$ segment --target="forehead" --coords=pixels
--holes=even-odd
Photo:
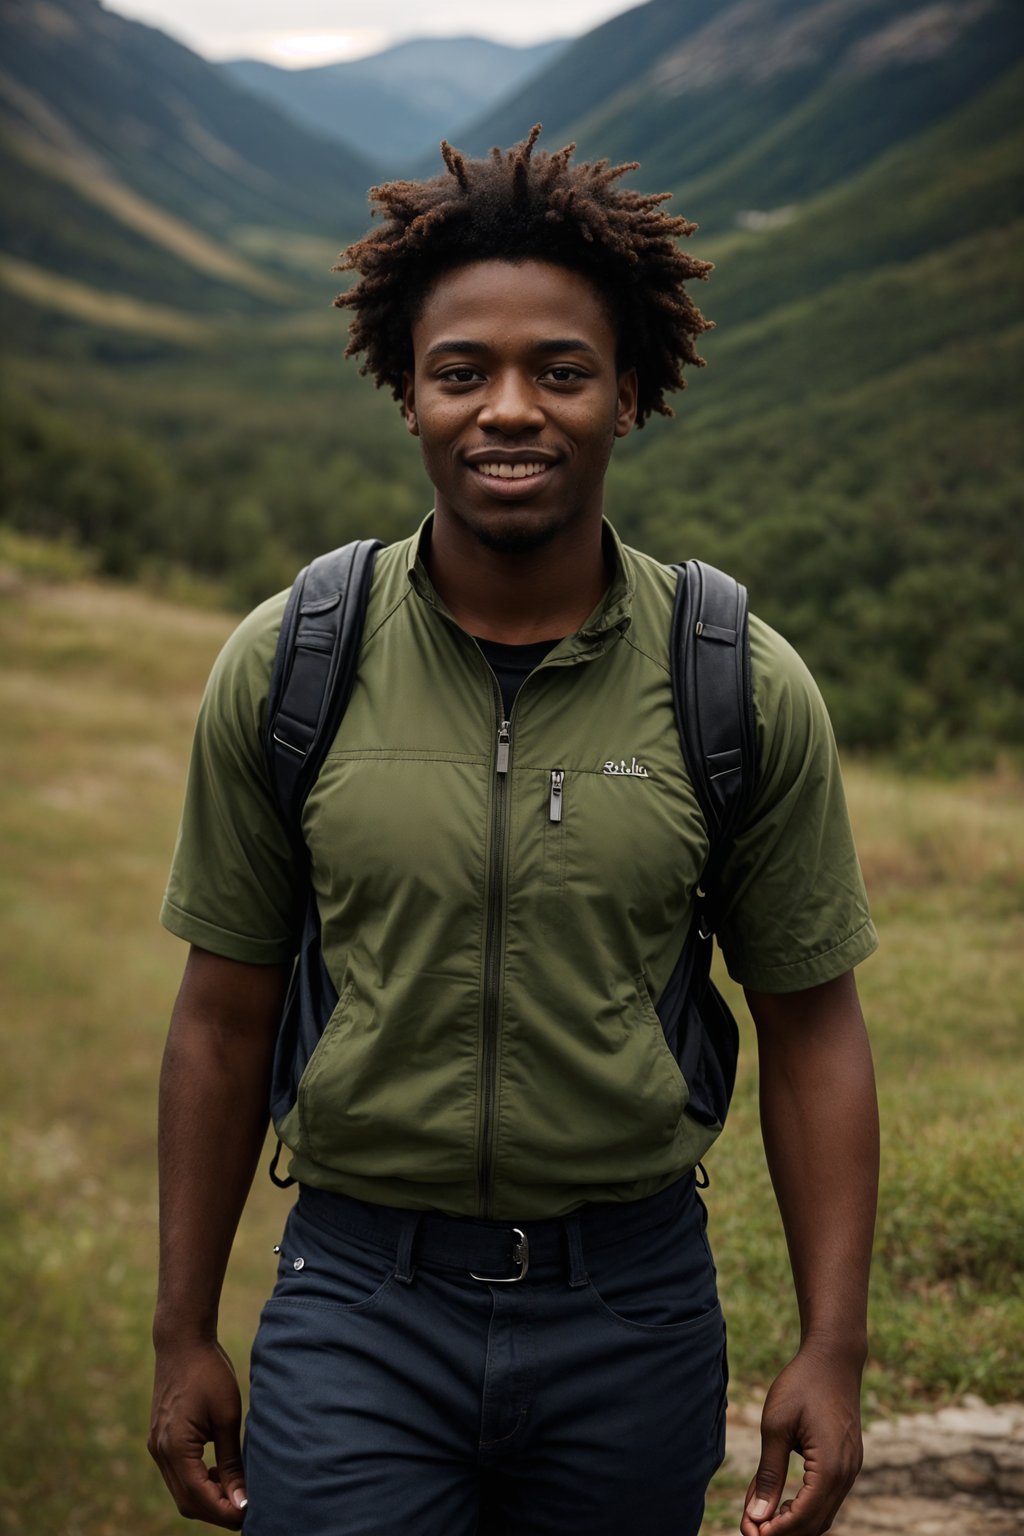
[[[574,336],[589,343],[597,351],[615,355],[615,336],[608,308],[599,289],[586,276],[557,264],[536,260],[509,262],[486,259],[446,270],[428,289],[411,328],[416,355],[443,339],[465,339],[497,345],[503,340],[511,344]]]

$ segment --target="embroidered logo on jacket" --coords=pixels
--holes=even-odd
[[[634,756],[628,765],[625,760],[620,760],[617,764],[611,761],[606,762],[603,767],[603,774],[608,775],[623,775],[644,778],[650,778],[647,768],[640,764]]]

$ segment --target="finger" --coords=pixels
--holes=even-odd
[[[848,1490],[848,1484],[840,1489],[832,1482],[826,1482],[820,1475],[816,1478],[805,1473],[804,1481],[793,1498],[785,1500],[774,1516],[759,1527],[758,1536],[822,1536],[829,1530]]]
[[[187,1514],[190,1501],[189,1491],[179,1474],[178,1467],[188,1454],[165,1434],[151,1436],[148,1446],[149,1452],[158,1467],[162,1477],[180,1513]]]
[[[777,1508],[784,1489],[789,1467],[790,1444],[787,1436],[762,1425],[762,1453],[756,1473],[748,1492],[741,1529],[745,1536],[754,1536],[772,1516]]]
[[[247,1505],[244,1468],[242,1460],[240,1439],[241,1417],[241,1406],[236,1389],[232,1409],[225,1413],[223,1417],[215,1416],[212,1425],[212,1437],[216,1464],[212,1472],[218,1479],[224,1496],[236,1511],[243,1511]]]
[[[187,1516],[204,1520],[229,1529],[240,1529],[242,1521],[242,1512],[226,1493],[217,1478],[206,1466],[201,1458],[190,1453],[178,1458],[174,1468],[184,1496],[184,1503],[179,1499],[178,1506],[181,1513]]]
[[[244,1469],[241,1454],[238,1421],[227,1425],[214,1428],[214,1447],[216,1462],[214,1473],[218,1478],[223,1495],[237,1511],[245,1510],[247,1504]]]
[[[179,1512],[184,1514],[184,1507],[188,1497],[186,1489],[172,1467],[159,1458],[155,1457],[165,1483]]]
[[[178,1511],[184,1517],[190,1519],[208,1519],[218,1524],[223,1523],[207,1510],[201,1493],[197,1492],[196,1478],[184,1478],[177,1473],[178,1462],[173,1459],[164,1460],[158,1457],[158,1465]]]

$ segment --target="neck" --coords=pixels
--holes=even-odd
[[[561,530],[553,539],[538,548],[513,553],[491,550],[455,520],[435,513],[426,559],[432,582],[457,623],[471,635],[512,645],[559,638],[576,632],[597,605],[609,584],[600,520]]]

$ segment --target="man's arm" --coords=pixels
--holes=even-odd
[[[153,1335],[157,1357],[149,1447],[182,1514],[228,1528],[240,1528],[245,1497],[240,1450],[241,1399],[232,1364],[216,1340],[219,1299],[230,1249],[265,1137],[273,1046],[287,982],[287,967],[238,963],[192,947],[174,1010],[163,1061],[160,1088],[160,1276]],[[213,1442],[217,1467],[208,1471],[203,1458],[205,1444]]]
[[[834,980],[801,992],[777,995],[749,991],[746,996],[758,1033],[762,1130],[769,1169],[784,1225],[796,1289],[801,1328],[800,1349],[769,1389],[762,1417],[762,1455],[741,1522],[742,1536],[815,1536],[829,1529],[861,1466],[860,1387],[867,1349],[867,1288],[878,1187],[878,1114],[870,1047],[851,971]],[[803,1482],[795,1497],[779,1507],[791,1449],[804,1457]]]

